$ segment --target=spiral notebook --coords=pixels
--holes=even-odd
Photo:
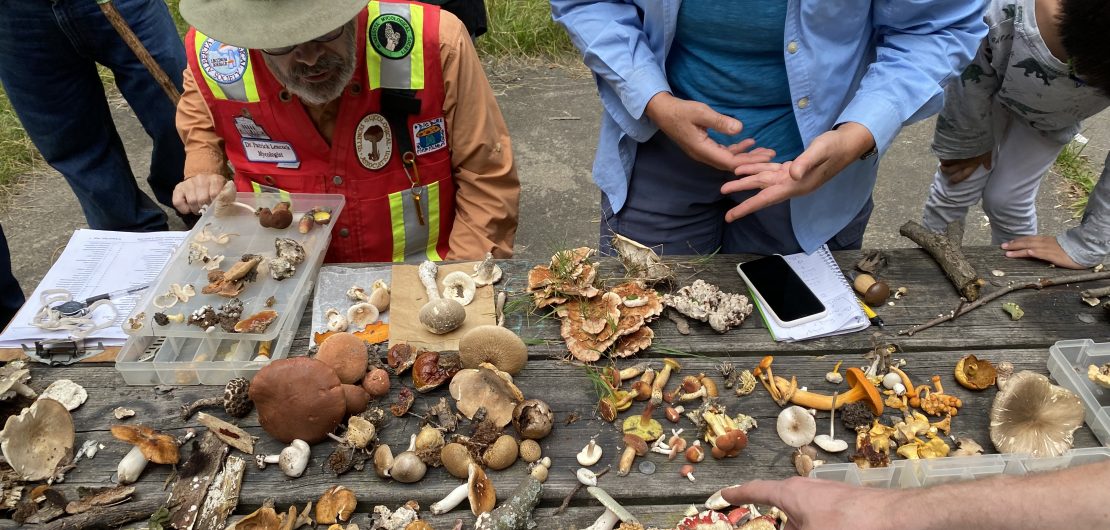
[[[779,326],[771,319],[766,318],[764,310],[753,296],[752,301],[760,313],[766,326],[776,341],[790,342],[856,332],[870,327],[870,322],[860,306],[855,293],[827,247],[824,245],[811,254],[800,253],[782,256],[796,273],[810,288],[826,307],[826,316],[814,321],[787,328]]]

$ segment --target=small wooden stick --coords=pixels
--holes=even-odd
[[[961,302],[961,306],[949,313],[938,317],[923,324],[899,332],[899,335],[911,336],[916,333],[942,323],[956,318],[1016,290],[1031,289],[1039,290],[1046,287],[1106,279],[1110,279],[1110,272],[1100,272],[1098,273],[1084,273],[1047,278],[1024,284],[1012,284],[988,294],[969,304]]]
[[[907,221],[899,230],[900,234],[912,240],[928,252],[941,267],[948,278],[960,294],[970,302],[975,302],[979,297],[981,287],[986,283],[978,274],[963,254],[958,242],[954,241],[949,236],[935,233],[913,221]]]
[[[1083,298],[1101,298],[1099,297],[1110,295],[1110,286],[1105,287],[1085,290],[1080,292],[1080,296]]]
[[[158,496],[119,505],[99,507],[80,514],[56,520],[44,526],[42,530],[84,530],[115,529],[133,521],[149,518],[156,510],[163,505],[164,499]]]
[[[558,515],[565,511],[571,500],[585,485],[578,481],[575,486],[569,494],[564,499],[561,504],[553,513],[553,515]],[[596,474],[595,477],[600,477],[607,473],[610,469],[608,466]]]

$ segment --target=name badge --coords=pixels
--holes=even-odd
[[[245,155],[248,160],[252,162],[283,164],[294,164],[299,162],[291,143],[285,142],[251,139],[242,139]]]

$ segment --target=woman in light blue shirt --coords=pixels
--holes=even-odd
[[[774,253],[809,252],[828,242],[831,248],[859,248],[870,211],[878,159],[903,125],[939,111],[944,84],[968,63],[986,29],[982,21],[983,2],[960,0],[788,0],[784,2],[745,0],[551,0],[554,19],[566,28],[596,77],[604,109],[593,175],[602,192],[602,248],[609,230],[661,248],[668,254],[727,252]]]

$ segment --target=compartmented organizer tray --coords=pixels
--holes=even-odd
[[[950,482],[976,479],[1005,474],[1018,475],[1056,470],[1103,461],[1110,458],[1110,447],[1072,449],[1062,456],[1051,458],[1035,458],[1029,455],[1007,454],[994,454],[914,460],[895,460],[889,467],[862,469],[852,463],[823,465],[814,469],[809,476],[813,478],[832,480],[854,485],[885,488],[904,488],[925,487]]]
[[[1101,366],[1110,361],[1110,343],[1096,343],[1089,339],[1057,341],[1049,350],[1048,368],[1050,375],[1059,385],[1076,393],[1080,398],[1085,408],[1085,421],[1103,446],[1110,445],[1110,389],[1101,387],[1090,381],[1087,375],[1088,366],[1092,365]]]
[[[231,378],[252,375],[272,359],[280,359],[287,355],[329,245],[333,229],[345,202],[342,195],[254,193],[239,192],[236,200],[243,204],[234,215],[215,218],[213,208],[206,211],[130,316],[142,320],[143,326],[130,336],[117,356],[116,367],[129,385],[223,385]],[[217,327],[209,331],[182,322],[161,326],[152,321],[156,312],[188,315],[207,304],[217,309],[231,299],[215,294],[201,294],[209,273],[198,263],[188,263],[191,245],[206,227],[210,235],[237,234],[223,246],[213,241],[201,242],[210,256],[225,255],[220,268],[225,271],[245,254],[257,254],[267,258],[275,257],[275,238],[295,239],[304,249],[306,256],[292,277],[279,281],[261,270],[238,298],[243,304],[242,319],[269,308],[278,313],[277,319],[262,333],[232,333]],[[260,207],[272,207],[281,201],[290,201],[294,222],[285,229],[262,228],[253,212]],[[196,295],[167,309],[154,306],[155,298],[168,292],[174,283],[194,286]],[[331,211],[331,223],[315,226],[305,235],[298,231],[298,222],[304,213],[315,208]],[[259,356],[260,345],[269,343],[270,357]]]

